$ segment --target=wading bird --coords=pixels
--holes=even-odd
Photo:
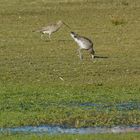
[[[51,39],[51,34],[58,31],[62,26],[62,25],[66,25],[69,29],[70,28],[67,24],[60,20],[56,23],[52,24],[51,24],[45,27],[40,28],[42,29],[36,30],[33,32],[40,32],[41,34],[41,40],[44,34],[48,34],[49,36],[50,41]]]
[[[81,61],[83,58],[83,54],[82,56],[81,50],[86,50],[91,54],[92,60],[94,58],[95,50],[93,48],[93,44],[91,40],[85,37],[78,35],[77,33],[71,32],[70,34],[71,36],[77,44],[78,44],[79,48],[78,50]]]

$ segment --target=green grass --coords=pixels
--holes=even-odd
[[[102,126],[106,125],[109,126],[122,124],[121,125],[128,124],[126,125],[136,124],[140,123],[139,117],[140,113],[137,109],[124,111],[120,111],[115,109],[115,107],[111,109],[106,108],[102,110],[99,110],[93,107],[90,110],[85,107],[79,106],[79,104],[84,103],[94,103],[107,105],[114,106],[115,103],[119,103],[133,101],[140,101],[134,97],[140,98],[138,97],[139,91],[130,89],[125,90],[125,89],[119,90],[121,89],[105,89],[103,90],[99,87],[94,86],[78,87],[69,87],[55,86],[55,88],[50,86],[45,88],[25,87],[19,88],[15,87],[5,87],[7,91],[3,90],[3,94],[1,94],[0,101],[1,107],[1,111],[0,120],[1,118],[0,126],[5,127],[11,126],[26,125],[52,124],[64,125],[66,124],[70,126],[76,127],[87,126]],[[135,97],[131,96],[135,94]]]
[[[24,135],[20,134],[16,135],[4,135],[0,136],[1,139],[4,140],[26,140],[24,139],[29,140],[87,140],[85,139],[90,140],[139,140],[140,136],[140,134],[136,133],[130,133],[128,134],[102,134],[98,135],[100,134],[90,135],[57,135],[51,136],[53,135]]]
[[[140,4],[139,0],[127,0],[126,2],[122,0],[117,1],[111,0],[103,1],[105,0],[77,1],[73,2],[61,1],[52,2],[48,0],[41,1],[39,0],[14,0],[10,1],[6,0],[0,2],[0,77],[0,127],[8,127],[26,125],[53,124],[63,125],[64,124],[75,127],[125,125],[140,124],[140,110],[136,109],[121,111],[114,108],[112,110],[104,109],[100,111],[94,108],[88,110],[84,107],[78,106],[74,104],[87,103],[105,104],[112,106],[115,104],[133,101],[140,102],[140,64],[140,55],[139,46],[140,42],[139,38],[140,34],[139,30],[140,26],[139,16],[140,10]],[[39,34],[31,32],[34,30],[60,19],[64,21],[71,26],[72,30],[93,40],[95,45],[96,55],[102,57],[109,57],[107,58],[96,58],[93,62],[90,58],[87,52],[84,52],[84,57],[83,61],[80,61],[77,55],[77,47],[75,43],[71,38],[68,29],[64,27],[58,32],[52,35],[52,41],[41,40]],[[118,17],[125,18],[126,23],[115,26],[111,21],[110,16],[112,15],[117,15]],[[65,81],[61,80],[62,77]]]

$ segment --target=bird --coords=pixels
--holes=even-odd
[[[33,31],[34,32],[40,32],[41,34],[41,40],[44,34],[48,34],[49,36],[50,41],[51,39],[51,34],[58,31],[62,26],[62,25],[66,25],[69,29],[70,27],[68,25],[61,20],[58,21],[58,22],[51,24],[47,25],[49,26],[43,27],[40,29]]]
[[[93,42],[89,39],[86,37],[81,36],[74,32],[71,32],[70,34],[71,36],[78,45],[79,46],[78,50],[81,61],[83,58],[83,54],[82,56],[81,50],[86,50],[91,54],[91,58],[94,59],[95,51],[93,47]]]

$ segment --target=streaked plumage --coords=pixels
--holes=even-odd
[[[81,51],[81,50],[85,50],[89,51],[90,55],[91,53],[92,60],[94,58],[95,50],[93,48],[93,42],[89,39],[85,37],[79,35],[73,32],[70,33],[71,36],[78,45],[79,47],[78,51],[79,53],[80,59],[84,59],[83,58]]]
[[[70,27],[60,20],[56,23],[52,24],[51,24],[45,27],[42,27],[41,29],[34,31],[36,32],[40,32],[42,34],[41,37],[42,38],[44,34],[48,34],[49,35],[49,39],[51,39],[51,34],[58,31],[64,23],[67,27],[71,28]]]

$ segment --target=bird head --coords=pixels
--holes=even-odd
[[[78,37],[78,34],[74,33],[76,32],[71,32],[70,34],[73,39]]]
[[[56,23],[61,26],[64,25],[70,29],[70,26],[68,25],[64,22],[60,20]]]
[[[59,25],[63,25],[63,23],[60,19],[57,23]]]

